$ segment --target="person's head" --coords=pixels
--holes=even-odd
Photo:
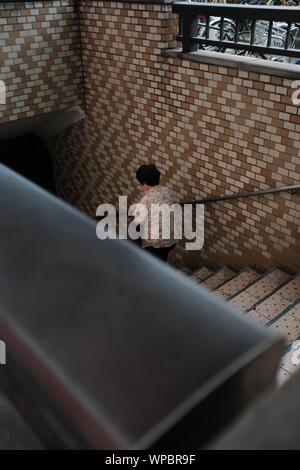
[[[140,184],[143,185],[144,190],[146,191],[152,187],[159,185],[160,179],[161,174],[154,164],[144,164],[138,169],[136,173],[136,177]]]

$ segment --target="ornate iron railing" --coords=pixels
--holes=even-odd
[[[182,48],[184,53],[192,52],[209,47],[221,52],[231,50],[240,53],[249,53],[261,56],[268,55],[300,58],[299,30],[300,22],[300,7],[283,7],[236,5],[212,4],[193,2],[178,2],[173,5],[173,12],[179,14],[179,32],[177,39],[182,42]]]

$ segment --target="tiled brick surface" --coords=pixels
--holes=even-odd
[[[263,315],[270,320],[272,320],[287,309],[291,304],[290,302],[283,298],[279,295],[275,293],[262,302],[257,306],[255,310],[259,313]]]
[[[278,294],[282,297],[290,301],[291,302],[293,302],[297,301],[300,297],[300,275],[298,275],[278,291]]]
[[[260,277],[259,273],[253,269],[247,268],[242,272],[215,291],[217,295],[224,294],[228,297],[232,296],[244,289],[250,284]]]
[[[290,315],[292,315],[300,321],[300,300],[289,312]]]
[[[286,282],[290,277],[286,272],[276,269],[271,272],[267,274],[261,279],[256,282],[255,283],[232,299],[231,298],[231,302],[237,306],[245,310],[251,309],[261,300],[267,297],[273,291],[280,286]]]
[[[252,308],[258,300],[253,295],[249,294],[246,290],[239,294],[231,300],[231,303],[236,306],[244,310],[248,310]]]
[[[210,277],[213,273],[209,268],[203,267],[196,271],[191,275],[191,279],[198,283],[205,281],[206,279]]]
[[[223,267],[225,268],[222,268],[213,275],[211,276],[206,280],[202,283],[203,286],[212,290],[216,289],[237,275],[237,273],[229,268],[227,267]]]
[[[271,328],[277,333],[285,336],[289,344],[296,340],[300,337],[300,321],[296,318],[291,315],[287,314],[280,318],[272,324]]]
[[[253,285],[247,289],[247,293],[252,295],[259,300],[261,300],[268,295],[275,289],[287,282],[290,277],[287,273],[278,269],[275,269],[269,273],[264,276],[260,281],[258,281]]]
[[[163,50],[174,46],[174,40],[177,24],[172,14],[170,5],[152,5],[86,1],[80,5],[84,70],[86,85],[87,119],[61,134],[54,148],[57,181],[60,195],[94,216],[97,205],[102,202],[116,202],[118,194],[129,194],[131,201],[140,195],[134,177],[134,172],[139,165],[150,160],[157,163],[163,172],[163,182],[178,192],[185,200],[298,183],[300,171],[299,145],[300,127],[299,109],[291,103],[291,80],[173,58],[162,57]],[[298,195],[278,194],[251,199],[214,204],[206,209],[206,241],[203,249],[194,265],[208,264],[237,266],[256,265],[266,269],[276,265],[296,272],[300,265],[299,234],[300,216],[300,200]],[[178,249],[177,260],[181,260],[183,252]]]
[[[269,320],[266,317],[254,310],[252,310],[248,312],[249,317],[263,325],[265,325],[267,324]]]
[[[25,119],[43,113],[60,110],[78,104],[82,104],[82,79],[79,26],[73,0],[62,0],[58,1],[23,3],[0,3],[0,44],[1,50],[0,79],[4,80],[7,92],[5,105],[0,105],[0,122],[14,121],[20,119]]]

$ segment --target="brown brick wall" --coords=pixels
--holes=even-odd
[[[79,26],[73,0],[63,0],[58,1],[23,3],[0,3],[0,44],[1,50],[0,79],[4,81],[7,89],[7,99],[5,105],[0,105],[0,123],[33,117],[39,114],[58,110],[82,103],[82,79]]]
[[[163,50],[173,46],[177,23],[172,15],[171,5],[151,5],[128,3],[83,1],[80,8],[87,109],[86,119],[60,135],[53,150],[58,188],[62,197],[94,216],[98,204],[102,202],[116,202],[118,195],[128,194],[133,201],[140,193],[134,178],[134,172],[140,164],[150,161],[157,163],[163,173],[164,183],[177,191],[185,200],[298,183],[300,179],[299,134],[300,126],[299,109],[291,104],[291,81],[287,79],[188,61],[162,57]],[[195,265],[205,262],[216,267],[225,264],[241,266],[249,265],[267,268],[276,265],[295,271],[300,269],[299,212],[300,204],[299,195],[280,194],[235,202],[215,204],[206,209],[206,242],[202,252],[188,257],[188,262]],[[177,260],[181,259],[182,252],[178,249]]]

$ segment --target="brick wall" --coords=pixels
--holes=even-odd
[[[61,0],[61,1],[13,3],[0,3],[0,44],[1,50],[0,79],[5,82],[7,92],[5,105],[0,105],[0,123],[32,117],[44,113],[58,110],[82,103],[82,79],[79,28],[73,0]]]
[[[299,109],[291,104],[291,80],[175,58],[162,57],[164,49],[173,47],[177,23],[168,4],[158,5],[116,2],[82,1],[80,9],[81,33],[86,91],[87,119],[59,135],[53,150],[58,188],[61,196],[93,216],[100,202],[116,202],[119,194],[127,194],[133,200],[139,197],[139,189],[134,179],[135,170],[140,164],[150,161],[157,163],[163,173],[163,182],[178,192],[185,200],[298,183],[300,179],[299,134],[300,126]],[[276,265],[294,271],[300,268],[299,195],[279,194],[257,198],[211,205],[206,209],[206,240],[203,252],[187,256],[186,262],[196,265],[204,262],[215,267],[225,264],[240,266],[250,265],[267,268]],[[180,248],[177,252],[177,261],[182,261],[183,252]]]

